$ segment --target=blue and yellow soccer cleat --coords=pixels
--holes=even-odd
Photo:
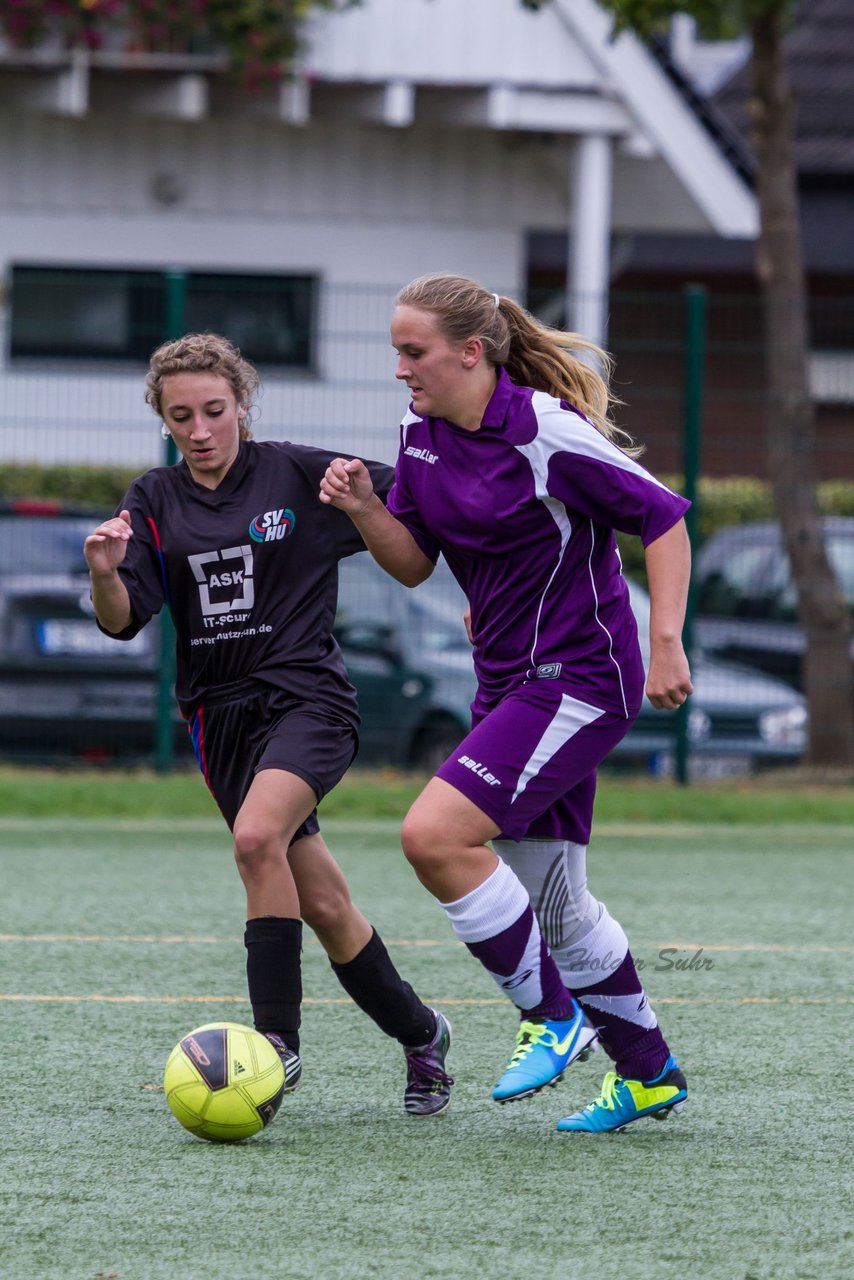
[[[515,1050],[504,1073],[492,1090],[492,1098],[501,1104],[526,1098],[548,1085],[554,1086],[561,1080],[566,1067],[576,1060],[585,1060],[594,1049],[598,1038],[596,1030],[588,1023],[580,1006],[575,1002],[573,1018],[565,1020],[523,1020],[519,1029]]]
[[[660,1073],[652,1080],[645,1082],[635,1079],[621,1077],[614,1071],[606,1073],[600,1095],[587,1107],[560,1120],[556,1127],[559,1131],[593,1133],[618,1131],[634,1121],[648,1115],[658,1120],[664,1120],[671,1111],[681,1112],[687,1098],[687,1083],[675,1059],[671,1054]]]

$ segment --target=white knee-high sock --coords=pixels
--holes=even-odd
[[[483,883],[459,900],[441,904],[456,935],[480,961],[500,988],[521,1010],[530,1011],[536,1009],[545,1015],[559,1018],[572,1016],[573,1004],[544,941],[527,892],[515,873],[500,858],[496,869]]]

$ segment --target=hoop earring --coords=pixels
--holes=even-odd
[[[172,434],[164,422],[161,426],[160,432],[162,439],[166,440],[170,439]]]

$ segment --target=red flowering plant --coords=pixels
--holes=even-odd
[[[116,16],[125,6],[122,0],[4,0],[0,9],[0,30],[11,47],[19,49],[33,49],[56,41],[64,47],[75,46],[94,50],[102,47],[106,35]]]
[[[246,85],[253,86],[281,78],[300,49],[301,26],[312,10],[340,10],[358,4],[361,0],[2,0],[0,7],[0,34],[12,49],[32,50],[58,43],[63,48],[101,49],[104,45],[133,52],[197,54],[224,52],[229,56],[234,74]]]

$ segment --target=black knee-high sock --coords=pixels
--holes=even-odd
[[[427,1044],[435,1035],[436,1023],[434,1014],[420,999],[409,984],[402,979],[394,966],[378,933],[374,930],[370,940],[356,957],[347,963],[341,964],[331,961],[331,966],[343,988],[352,999],[378,1026],[384,1033],[396,1039],[405,1047],[415,1047]]]
[[[247,975],[250,1001],[256,1030],[277,1032],[292,1050],[299,1052],[300,1009],[302,997],[301,966],[302,920],[265,916],[247,920],[244,941],[247,951]]]

